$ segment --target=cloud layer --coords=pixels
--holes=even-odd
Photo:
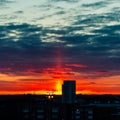
[[[116,76],[120,74],[120,35],[120,15],[119,0],[102,1],[100,0],[93,0],[86,2],[82,0],[46,0],[36,1],[29,0],[29,3],[22,0],[21,1],[17,0],[13,1],[1,0],[0,5],[2,8],[2,12],[0,9],[0,57],[0,74],[18,75],[22,75],[24,76],[30,73],[36,75],[36,73],[41,74],[49,73],[51,79],[58,78],[62,75],[64,79],[71,75],[71,78],[75,77],[80,79],[84,78],[89,79],[87,78],[97,79],[103,77],[107,77]]]

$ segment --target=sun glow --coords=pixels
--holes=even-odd
[[[55,94],[62,94],[62,80],[60,79],[55,80],[57,81],[55,87],[56,89]]]

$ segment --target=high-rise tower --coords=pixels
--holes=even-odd
[[[62,103],[75,103],[76,97],[76,81],[74,80],[65,80],[62,86]]]

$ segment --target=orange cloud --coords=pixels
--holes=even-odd
[[[65,64],[65,66],[72,67],[85,68],[87,68],[87,66],[82,64]]]

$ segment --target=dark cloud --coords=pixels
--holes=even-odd
[[[62,31],[48,30],[47,30],[44,28],[33,25],[25,24],[9,24],[5,26],[0,26],[1,30],[0,36],[0,56],[2,56],[0,60],[0,62],[1,72],[5,73],[9,73],[12,72],[17,74],[21,74],[22,70],[24,75],[24,71],[25,71],[32,68],[33,69],[37,69],[40,71],[41,71],[45,68],[52,67],[54,67],[56,63],[55,64],[58,48],[58,43],[53,43],[53,44],[42,42],[41,37],[41,36],[46,35],[47,38],[46,32],[47,33],[62,34]],[[5,70],[5,68],[11,68],[11,70]],[[12,35],[12,36],[10,35],[11,33]]]
[[[120,62],[119,64],[120,56],[120,38],[119,31],[120,25],[118,24],[120,16],[119,11],[114,8],[114,10],[108,13],[96,14],[78,15],[78,14],[74,15],[74,19],[69,26],[64,26],[56,30],[54,26],[50,27],[46,27],[37,25],[33,25],[26,23],[18,24],[14,23],[10,23],[6,25],[0,25],[0,56],[3,56],[0,58],[1,72],[11,71],[9,70],[4,70],[4,68],[12,68],[11,72],[18,71],[25,71],[28,69],[40,69],[41,72],[45,68],[51,68],[55,67],[57,61],[58,53],[62,62],[62,67],[66,67],[65,64],[72,64],[68,66],[76,72],[81,72],[94,74],[97,71],[106,71],[111,74],[106,75],[119,74],[120,68],[119,70]],[[101,1],[102,2],[98,2],[91,4],[84,4],[83,7],[105,7],[109,3]],[[52,13],[56,15],[65,14],[65,11],[60,9],[54,13]],[[75,64],[83,65],[87,66],[86,68],[74,67]],[[103,73],[94,75],[98,76],[107,76]],[[24,11],[19,11],[16,13],[21,13]],[[53,38],[55,40],[52,42]]]
[[[0,3],[9,3],[11,1],[9,0],[0,0]]]
[[[0,0],[0,6],[3,7],[7,7],[7,4],[13,3],[13,1],[9,0]]]
[[[113,25],[109,26],[105,26],[101,29],[92,31],[100,34],[111,36],[110,37],[114,36],[118,37],[119,40],[119,35],[120,37],[119,33],[116,32],[119,31],[120,25]]]
[[[105,26],[98,30],[97,30],[92,31],[97,34],[91,35],[80,35],[82,34],[77,35],[75,34],[67,36],[60,37],[61,40],[65,41],[66,45],[67,46],[63,49],[65,50],[64,55],[67,58],[66,61],[67,62],[71,64],[76,63],[80,64],[84,64],[88,66],[86,70],[84,70],[84,72],[93,71],[105,70],[110,71],[118,70],[119,71],[119,67],[116,67],[120,65],[119,61],[120,59],[120,47],[119,49],[120,43],[120,38],[119,33],[115,32],[118,31],[119,31],[119,25],[114,25],[110,26]],[[108,73],[107,76],[111,75],[115,74],[119,74],[119,72],[111,72],[109,75]],[[77,69],[72,69],[75,71],[80,71],[82,70],[75,68]],[[99,77],[102,76],[106,76],[107,75],[102,74],[103,75],[99,75]],[[73,29],[72,31],[74,31]]]
[[[88,4],[84,4],[81,6],[86,7],[92,7],[93,9],[93,7],[98,9],[100,7],[106,7],[107,6],[109,2],[104,1],[101,1],[97,2]]]
[[[25,12],[21,10],[14,12],[17,14],[23,14]]]
[[[39,30],[37,29],[32,29],[30,28],[26,25],[22,25],[22,29],[20,25],[20,27],[26,34],[24,33],[23,32],[22,37],[19,38],[19,40],[15,42],[11,39],[1,40],[1,44],[0,52],[3,57],[1,59],[1,68],[3,65],[3,68],[7,66],[12,67],[15,72],[17,68],[19,71],[23,71],[32,67],[32,68],[49,67],[53,67],[55,64],[56,57],[57,55],[55,51],[56,50],[55,46],[49,46],[49,44],[44,43],[39,39],[37,39],[41,37],[33,37],[36,35],[31,36],[30,32],[27,33],[26,31],[32,30],[32,34],[33,33]],[[119,42],[114,42],[115,40],[110,37],[106,38],[107,41],[105,41],[105,37],[102,37],[98,38],[94,36],[93,39],[94,43],[88,44],[88,38],[90,37],[84,36],[86,37],[78,36],[70,36],[66,37],[62,37],[59,39],[66,41],[66,45],[62,46],[62,48],[64,51],[62,58],[63,60],[63,64],[69,63],[70,64],[76,63],[79,64],[84,64],[88,66],[86,70],[87,71],[92,70],[94,71],[99,70],[120,69],[116,66],[119,66],[119,51],[114,52],[116,49],[115,45],[119,46],[118,45]],[[81,69],[77,68],[73,68],[71,65],[71,68],[75,71],[81,71]],[[10,30],[14,28],[14,26],[10,26],[6,28]],[[117,58],[110,58],[110,56],[114,56],[116,53]],[[71,47],[67,46],[67,44],[76,45]],[[112,47],[113,52],[109,53]],[[24,35],[28,34],[28,38]],[[15,27],[15,29],[19,29],[17,28]],[[40,30],[38,31],[41,31],[41,27]],[[27,26],[28,29],[26,29]],[[31,66],[29,65],[32,64]]]

